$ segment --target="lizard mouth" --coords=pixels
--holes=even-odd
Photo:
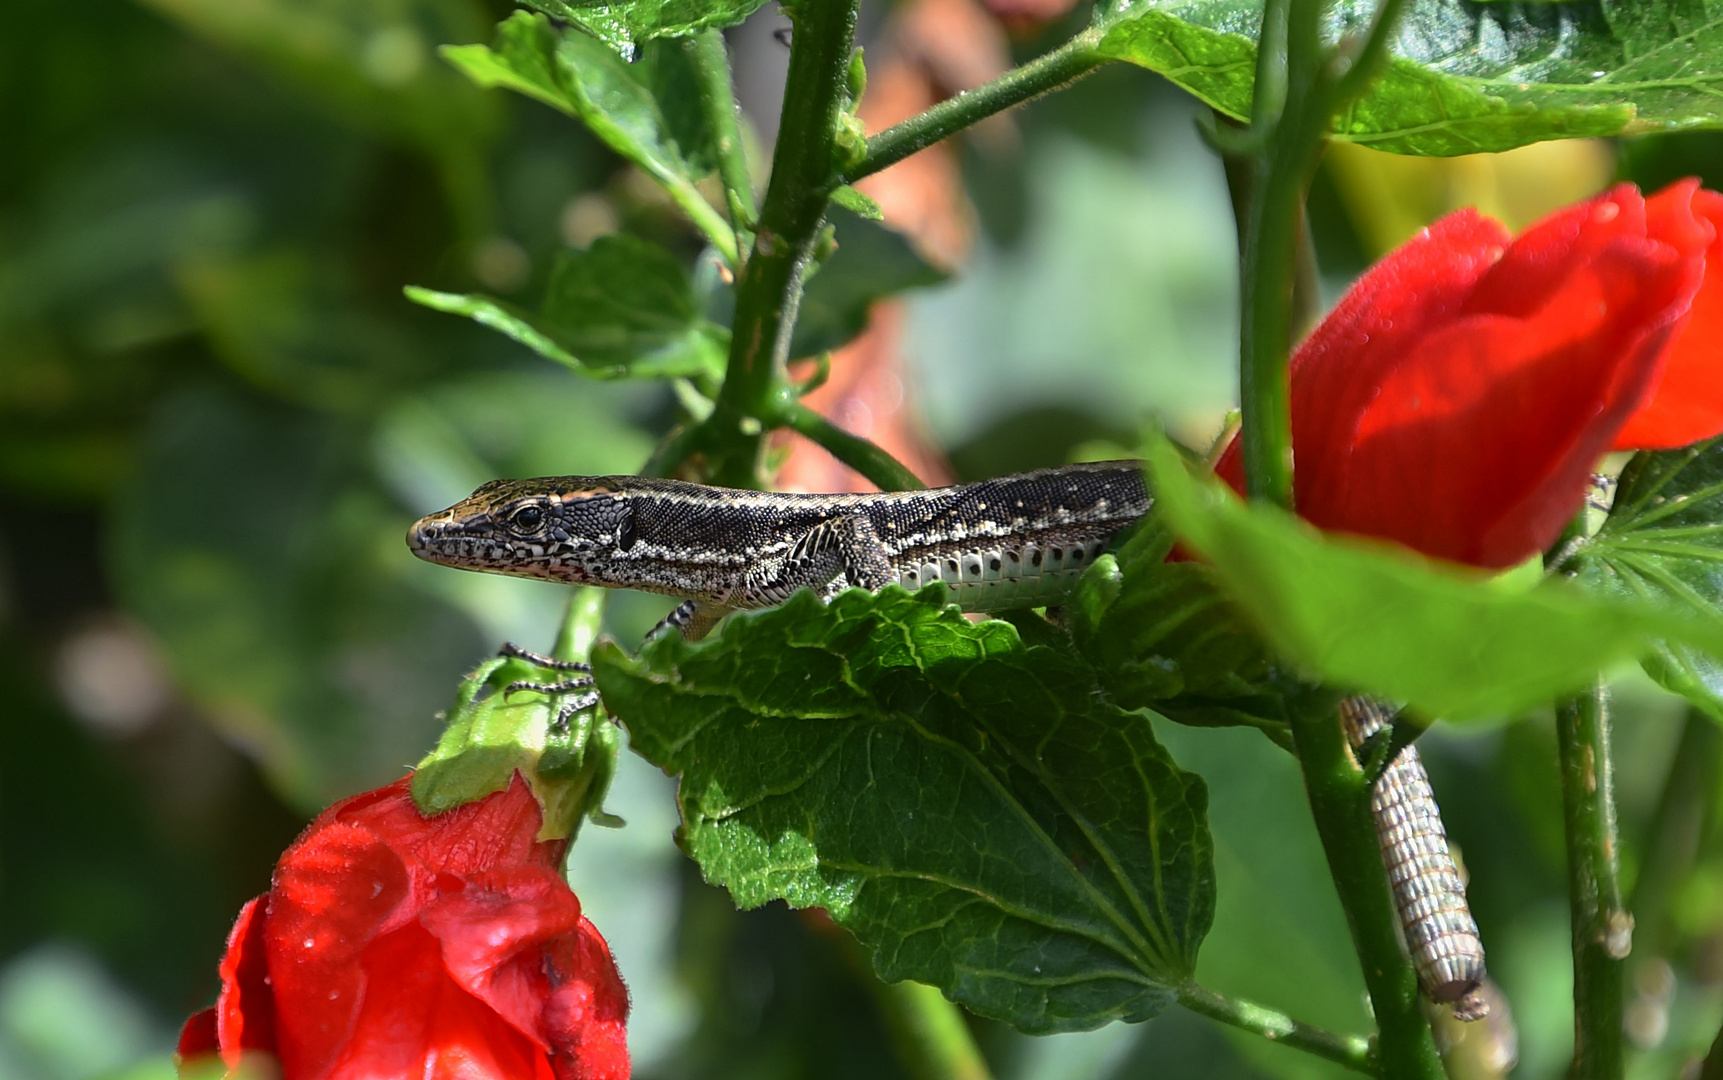
[[[407,545],[412,553],[419,558],[433,562],[441,561],[440,541],[445,528],[450,523],[446,515],[430,515],[415,522],[408,531],[406,538]]]

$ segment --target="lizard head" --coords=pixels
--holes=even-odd
[[[600,568],[620,552],[627,552],[635,542],[634,518],[627,500],[612,477],[560,477],[529,480],[500,480],[487,483],[456,505],[418,520],[409,531],[406,542],[415,555],[430,562],[474,570],[579,583],[600,581]]]

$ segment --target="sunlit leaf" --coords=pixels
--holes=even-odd
[[[1245,503],[1216,481],[1193,478],[1174,450],[1163,441],[1151,449],[1150,462],[1158,501],[1182,540],[1211,563],[1233,598],[1281,653],[1329,683],[1411,705],[1428,714],[1461,720],[1517,713],[1589,684],[1598,672],[1642,656],[1656,637],[1723,646],[1723,629],[1658,607],[1590,595],[1555,579],[1523,592],[1364,538],[1325,535],[1277,508]]]
[[[1448,155],[1502,150],[1546,139],[1598,136],[1723,124],[1723,10],[1671,0],[1612,3],[1590,0],[1562,3],[1490,4],[1451,0],[1419,0],[1407,5],[1390,64],[1379,81],[1335,121],[1334,133],[1341,138],[1401,153]],[[1249,115],[1261,3],[1246,0],[1144,0],[1105,20],[1100,52],[1156,70],[1223,112],[1240,119]],[[1373,0],[1342,0],[1329,8],[1326,39],[1364,32],[1379,5]]]
[[[1723,440],[1713,440],[1680,450],[1636,455],[1622,474],[1609,515],[1596,534],[1577,553],[1580,583],[1601,594],[1654,601],[1676,606],[1723,631]],[[1648,672],[1664,686],[1683,695],[1719,719],[1723,719],[1723,653],[1702,650],[1684,642],[1659,642],[1645,663]]]
[[[1203,782],[1178,768],[1155,740],[1145,714],[1122,711],[1099,698],[1088,668],[1046,627],[1031,644],[1007,622],[969,623],[934,589],[914,597],[893,586],[877,596],[850,590],[827,607],[806,591],[774,610],[733,616],[713,638],[693,645],[672,634],[650,641],[637,660],[612,645],[598,648],[593,661],[606,706],[627,725],[634,750],[681,776],[684,848],[746,908],[775,900],[824,908],[868,946],[883,978],[927,981],[974,1010],[1035,1033],[1090,1028],[1114,1019],[1142,1020],[1162,1010],[1191,971],[1214,906]]]
[[[486,296],[451,294],[410,287],[405,295],[426,307],[471,318],[582,374],[601,378],[718,376],[723,370],[728,332],[707,322],[701,313],[689,274],[672,254],[654,243],[625,234],[599,237],[588,251],[565,251],[553,270],[541,310],[535,314]]]
[[[585,31],[556,28],[543,16],[519,11],[498,26],[494,44],[445,47],[441,54],[480,86],[507,88],[533,98],[581,120],[606,145],[650,174],[715,243],[726,242],[729,226],[693,186],[698,173],[691,168],[651,87],[610,47]]]
[[[627,57],[635,44],[655,38],[685,36],[705,27],[725,27],[739,24],[764,4],[767,0],[622,0],[618,2],[581,2],[577,0],[526,0],[529,6],[554,17],[583,26]]]

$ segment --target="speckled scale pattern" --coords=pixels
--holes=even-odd
[[[1485,976],[1484,952],[1457,867],[1452,859],[1440,813],[1416,747],[1407,745],[1384,771],[1372,793],[1372,810],[1380,846],[1405,938],[1423,992],[1430,1000],[1451,1006],[1457,1018],[1469,1021],[1486,1017],[1489,1007],[1479,988]],[[1350,743],[1356,748],[1392,721],[1393,711],[1374,699],[1355,695],[1340,702],[1340,717]]]
[[[940,580],[966,610],[987,610],[1055,602],[1119,531],[1145,514],[1150,506],[1139,463],[1126,461],[1063,466],[951,487],[915,492],[831,495],[754,492],[640,477],[561,477],[492,482],[452,508],[418,521],[408,539],[416,554],[435,562],[490,572],[653,591],[731,608],[770,606],[804,585],[831,591],[853,584],[874,587],[892,579],[912,590]],[[855,563],[847,554],[864,547],[884,558],[885,581],[850,580]]]

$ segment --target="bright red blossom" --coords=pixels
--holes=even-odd
[[[518,774],[507,790],[430,819],[419,814],[403,781],[338,803],[321,814],[279,860],[270,892],[243,907],[221,964],[222,988],[217,1006],[188,1020],[179,1043],[183,1060],[218,1051],[231,1071],[246,1050],[278,1056],[284,1080],[346,1080],[409,1076],[430,1080],[626,1080],[629,1074],[625,1035],[628,998],[607,946],[558,872],[564,843],[537,843],[542,811]]]
[[[1368,270],[1295,353],[1290,364],[1296,510],[1319,527],[1393,540],[1435,557],[1491,568],[1513,566],[1550,545],[1578,510],[1592,469],[1609,450],[1681,446],[1723,431],[1723,197],[1685,180],[1646,200],[1630,184],[1556,213],[1512,239],[1502,225],[1469,209],[1445,217]],[[1242,490],[1240,449],[1235,441],[1216,467],[1222,478]]]

